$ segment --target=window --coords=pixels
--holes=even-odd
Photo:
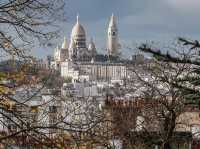
[[[57,107],[55,106],[50,106],[49,108],[49,112],[54,113],[58,112],[57,111]]]

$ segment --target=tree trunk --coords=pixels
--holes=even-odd
[[[163,148],[164,149],[171,149],[171,146],[169,142],[165,142],[167,143],[164,143]]]

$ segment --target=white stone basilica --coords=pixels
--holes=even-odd
[[[112,15],[108,26],[107,35],[107,55],[98,54],[94,43],[92,38],[88,45],[87,44],[86,33],[84,28],[81,24],[78,15],[77,18],[76,23],[73,28],[71,33],[71,37],[69,45],[65,37],[61,48],[57,47],[54,54],[54,59],[51,63],[51,68],[61,71],[61,76],[66,77],[72,77],[78,79],[83,76],[87,78],[87,80],[96,80],[101,79],[105,80],[110,79],[120,79],[124,78],[126,74],[126,70],[124,65],[118,62],[111,62],[110,58],[118,59],[120,55],[120,50],[119,52],[120,46],[118,36],[118,31],[116,19],[114,15]]]

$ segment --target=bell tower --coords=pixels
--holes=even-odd
[[[114,56],[118,56],[119,52],[119,48],[118,37],[118,30],[115,16],[112,13],[112,16],[111,16],[108,28],[107,35],[108,36],[107,39],[108,37],[107,41],[107,45],[108,55]]]

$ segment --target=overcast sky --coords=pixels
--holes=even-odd
[[[92,37],[94,40],[99,51],[106,48],[106,32],[108,24],[109,18],[113,12],[117,18],[119,31],[119,36],[122,46],[129,45],[133,43],[140,43],[148,41],[169,42],[167,41],[174,40],[177,36],[182,36],[194,39],[200,39],[200,0],[66,0],[67,2],[66,10],[67,18],[67,22],[63,24],[61,38],[58,43],[62,44],[62,37],[66,36],[69,41],[71,30],[76,20],[76,14],[79,14],[81,23],[85,28],[87,35],[87,41]],[[39,54],[37,49],[34,54],[38,56],[42,57],[48,54],[53,54],[53,49],[44,49],[43,55]],[[124,50],[125,54],[128,51]]]

